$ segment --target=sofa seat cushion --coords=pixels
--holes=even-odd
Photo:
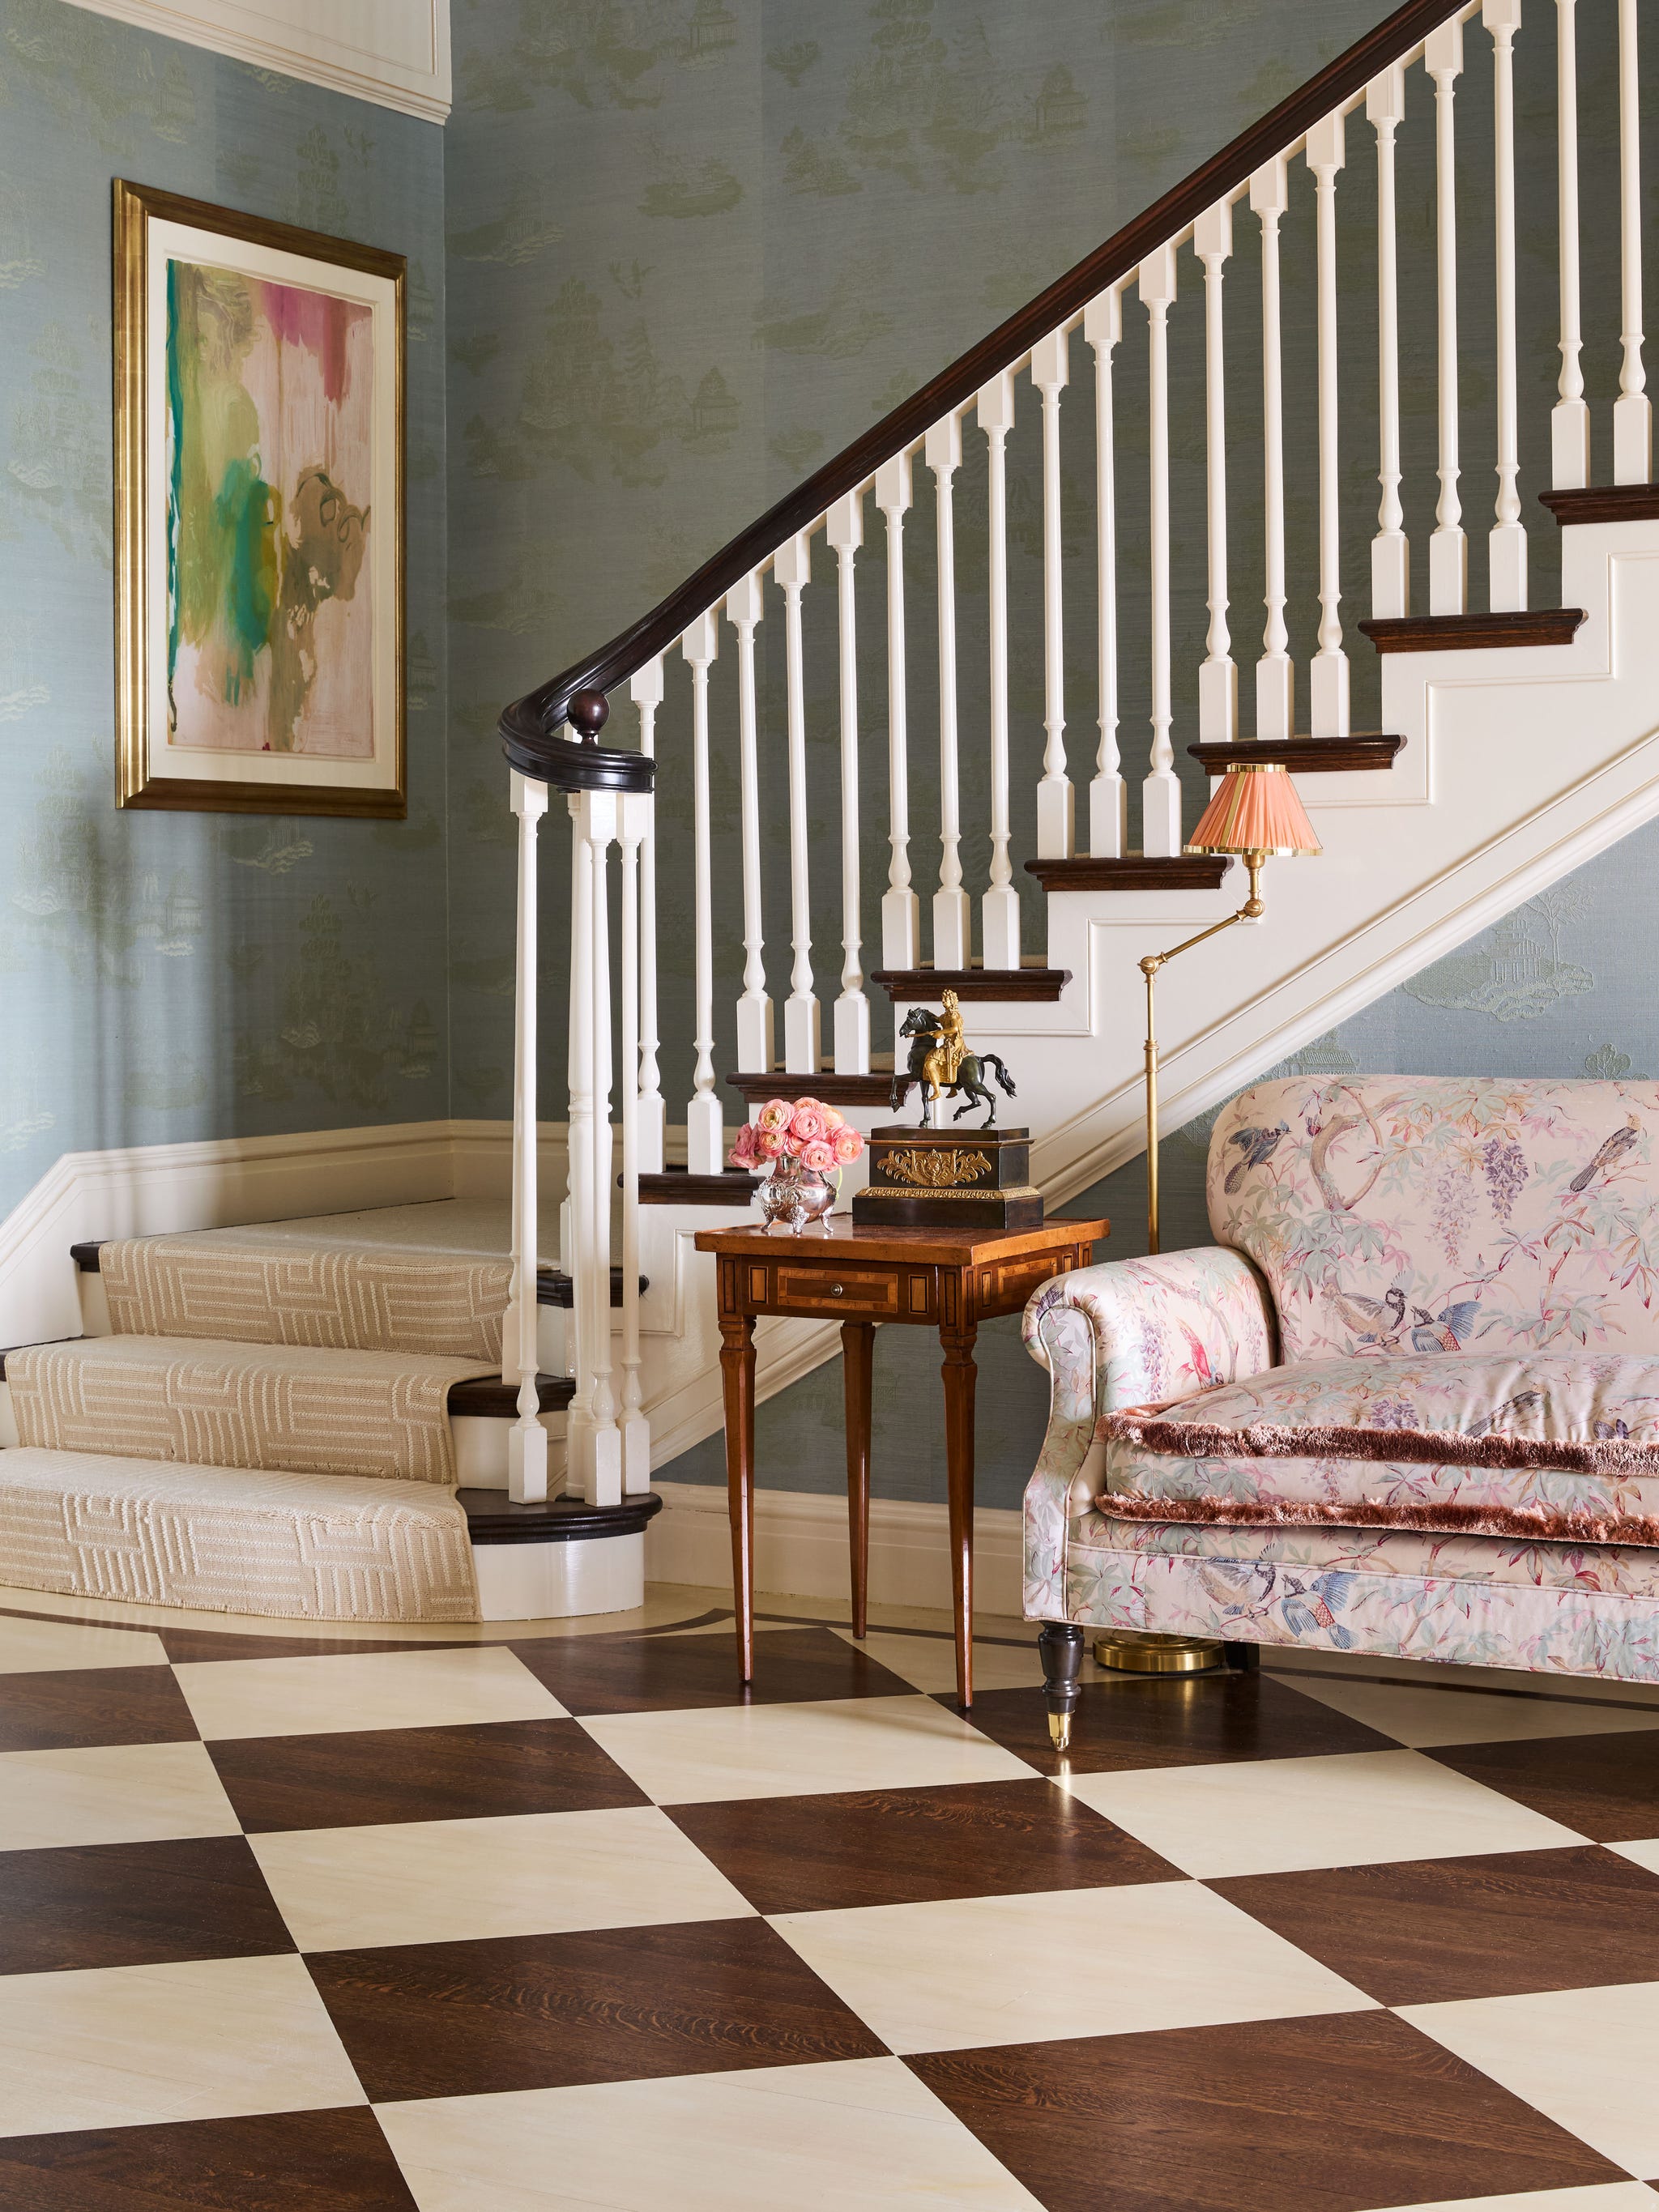
[[[1334,1524],[1545,1540],[1659,1547],[1659,1355],[1579,1352],[1504,1352],[1346,1358],[1286,1365],[1162,1407],[1103,1414],[1084,1474],[1090,1493],[1113,1518],[1265,1527]]]

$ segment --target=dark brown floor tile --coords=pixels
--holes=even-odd
[[[1042,1780],[676,1806],[667,1814],[763,1914],[1181,1880],[1181,1872],[1067,1793]]]
[[[246,1956],[292,1951],[295,1946],[246,1840],[229,1836],[0,1852],[0,1975]]]
[[[915,2057],[905,2062],[1051,2212],[1343,2212],[1618,2181],[1625,2175],[1565,2130],[1390,2013],[1358,2014],[1095,2038]]]
[[[361,2107],[0,2139],[0,2212],[415,2212],[416,2203],[372,2112]]]
[[[0,1973],[51,1973],[74,1966],[148,1966],[187,1958],[252,1958],[295,1948],[250,1849],[240,1836],[185,1836],[167,1843],[90,1843],[42,1851],[0,1851]]]
[[[724,1634],[627,1636],[512,1642],[511,1650],[571,1712],[580,1715],[880,1696],[915,1696],[914,1687],[825,1628],[766,1632],[756,1638],[755,1678],[747,1692],[738,1678],[734,1639]]]
[[[251,1832],[606,1808],[648,1803],[647,1796],[574,1720],[535,1720],[283,1737],[222,1739],[210,1744],[209,1751],[242,1826]]]
[[[0,1674],[0,1752],[195,1740],[198,1732],[170,1668],[142,1666]]]
[[[1044,1699],[1039,1688],[994,1691],[977,1694],[968,1716],[973,1725],[1042,1772],[1098,1771],[1398,1749],[1397,1742],[1258,1672],[1185,1679],[1149,1679],[1086,1684],[1074,1716],[1070,1748],[1063,1759],[1051,1748]],[[942,1693],[939,1701],[954,1709],[954,1697]]]
[[[307,1962],[369,2098],[377,2100],[438,2097],[884,2056],[885,2048],[763,1920],[729,1920],[312,1955]]]
[[[1382,2003],[1403,2005],[1597,1986],[1630,1981],[1659,1981],[1659,1878],[1608,1850],[1586,1846],[1214,1881],[1208,1886]]]
[[[1428,1751],[1425,1755],[1601,1843],[1659,1838],[1659,1729],[1624,1733],[1527,1740],[1515,1742],[1458,1746]]]
[[[441,1643],[407,1638],[356,1639],[322,1637],[307,1638],[161,1626],[156,1630],[170,1662],[185,1662],[356,1655],[475,1647],[478,1639],[463,1638]]]

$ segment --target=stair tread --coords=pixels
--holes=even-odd
[[[1608,485],[1540,492],[1539,498],[1559,525],[1589,524],[1659,518],[1659,483]]]
[[[1071,970],[1024,963],[1018,969],[973,968],[967,969],[944,969],[925,967],[904,969],[877,969],[869,980],[886,991],[890,1001],[908,1002],[935,1000],[945,989],[952,989],[962,1000],[981,1002],[1056,1001],[1071,979]]]
[[[1275,763],[1297,774],[1388,770],[1407,740],[1401,736],[1379,732],[1352,732],[1338,737],[1296,736],[1277,739],[1255,739],[1228,742],[1202,741],[1188,745],[1187,752],[1212,774],[1231,765]]]
[[[568,1310],[572,1303],[573,1280],[555,1261],[540,1261],[538,1269],[538,1304]],[[79,1240],[70,1246],[70,1258],[82,1273],[101,1273],[100,1254],[104,1246],[115,1239]],[[612,1306],[621,1306],[623,1276],[619,1265],[611,1267]],[[359,1248],[376,1255],[398,1247],[381,1243]],[[247,1224],[250,1228],[283,1230],[289,1224]],[[639,1279],[641,1295],[649,1288],[649,1279],[642,1274]],[[406,1249],[416,1250],[423,1249],[416,1245]]]
[[[1382,653],[1413,651],[1495,648],[1568,644],[1587,617],[1586,609],[1559,607],[1510,612],[1479,612],[1455,615],[1363,619],[1356,626]]]
[[[662,1498],[653,1492],[629,1498],[617,1506],[598,1507],[575,1498],[556,1497],[534,1504],[514,1503],[505,1492],[498,1489],[462,1488],[455,1495],[466,1516],[470,1537],[476,1545],[578,1540],[631,1534],[639,1532],[662,1509]]]
[[[1208,889],[1218,887],[1233,863],[1227,855],[1189,854],[1163,856],[1134,854],[1115,857],[1080,856],[1028,860],[1024,866],[1048,890],[1097,890],[1129,891],[1158,889]]]

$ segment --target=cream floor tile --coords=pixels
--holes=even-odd
[[[1382,2208],[1382,2212],[1650,2212],[1656,2200],[1653,2193],[1638,2182],[1628,2182],[1451,2201],[1445,2200],[1429,2204]]]
[[[1191,1875],[1205,1878],[1545,1848],[1582,1843],[1584,1838],[1559,1824],[1410,1750],[1073,1776],[1065,1786]]]
[[[1659,1875],[1659,1838],[1611,1843],[1604,1847],[1624,1856],[1652,1872]],[[1656,1808],[1656,1824],[1659,1826],[1659,1808]]]
[[[204,1747],[198,1742],[159,1743],[9,1753],[0,1757],[0,1850],[234,1834],[241,1830]]]
[[[330,1621],[248,1614],[89,1598],[0,1584],[0,1606],[21,1613],[48,1613],[153,1629],[158,1626],[193,1627],[223,1635],[280,1636],[331,1641],[404,1641],[415,1650],[425,1644],[495,1644],[514,1638],[623,1634],[690,1619],[719,1604],[730,1605],[730,1592],[655,1582],[648,1585],[642,1607],[599,1617],[559,1617],[507,1624]]]
[[[441,1650],[180,1663],[174,1672],[202,1735],[207,1740],[433,1726],[564,1717],[566,1710],[507,1650],[484,1646]]]
[[[248,1838],[277,1904],[301,1949],[312,1950],[443,1942],[750,1916],[754,1908],[655,1807],[639,1808],[260,1834]]]
[[[0,2136],[125,2126],[363,2104],[365,2097],[301,1960],[292,1954],[114,1969],[40,1973],[0,1978]]]
[[[587,1717],[583,1724],[616,1762],[658,1803],[689,1803],[872,1789],[994,1781],[1027,1777],[1033,1770],[927,1697],[835,1700]]]
[[[112,1627],[82,1626],[74,1622],[28,1619],[0,1613],[0,1674],[167,1664],[167,1653],[156,1634]]]
[[[1659,1709],[1573,1702],[1565,1698],[1510,1695],[1379,1682],[1340,1681],[1300,1673],[1285,1678],[1297,1691],[1413,1747],[1583,1735],[1659,1729]]]
[[[1656,2054],[1659,2052],[1659,1981],[1498,1998],[1397,2008],[1401,2017],[1530,2104],[1635,2177],[1659,2177],[1659,2100],[1654,2090]]]
[[[953,1692],[956,1685],[954,1639],[948,1637],[909,1635],[872,1630],[861,1642],[854,1638],[849,1629],[837,1629],[833,1632],[916,1688],[931,1694]],[[973,1650],[973,1679],[975,1691],[1041,1686],[1044,1674],[1034,1644],[993,1642],[976,1637]],[[1086,1656],[1079,1679],[1098,1680],[1103,1672]]]
[[[829,2212],[1042,2212],[1039,2203],[897,2059],[874,2059],[381,2106],[376,2112],[422,2212],[779,2212],[781,2206]]]
[[[1193,1882],[1163,1883],[779,1916],[770,1923],[895,2052],[911,2052],[1375,2008],[1365,1995],[1221,1898]]]

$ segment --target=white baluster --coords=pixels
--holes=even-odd
[[[774,1065],[774,1009],[766,988],[763,911],[755,635],[764,609],[760,572],[753,571],[726,594],[726,613],[738,634],[738,665],[740,815],[744,949],[744,987],[736,1008],[738,1066],[744,1072],[769,1072]]]
[[[641,1174],[660,1173],[665,1164],[665,1104],[660,1085],[656,915],[656,848],[653,805],[647,812],[639,853],[641,957],[639,981],[641,1034],[638,1079],[638,1162]],[[663,657],[659,654],[631,678],[630,695],[639,714],[641,752],[654,759],[654,721],[664,695]]]
[[[1118,720],[1113,352],[1121,336],[1121,293],[1115,287],[1098,295],[1085,310],[1084,331],[1095,356],[1097,538],[1098,744],[1097,769],[1090,790],[1090,853],[1093,857],[1118,858],[1125,854],[1127,834],[1127,787],[1122,775],[1117,735]]]
[[[1640,128],[1637,0],[1619,0],[1621,247],[1621,363],[1620,394],[1613,409],[1614,482],[1646,483],[1651,476],[1651,405],[1645,391],[1641,256]]]
[[[1060,426],[1060,395],[1068,380],[1069,337],[1063,328],[1039,342],[1032,353],[1030,379],[1042,396],[1042,429],[1045,733],[1043,774],[1037,788],[1036,851],[1040,857],[1072,858],[1075,845],[1074,793],[1066,769],[1064,703],[1063,564]]]
[[[869,1073],[872,1023],[861,965],[860,809],[856,625],[854,557],[863,542],[863,494],[860,490],[837,501],[827,516],[827,540],[837,555],[842,848],[843,963],[841,991],[834,1010],[834,1063],[836,1073]]]
[[[1285,621],[1282,369],[1279,226],[1289,204],[1286,161],[1281,155],[1255,173],[1250,181],[1250,204],[1262,223],[1261,254],[1264,453],[1264,602],[1267,611],[1262,653],[1256,666],[1256,738],[1280,739],[1293,735],[1294,677]]]
[[[980,390],[976,402],[977,422],[987,435],[989,607],[989,704],[991,835],[989,885],[982,898],[982,957],[985,968],[1015,969],[1020,965],[1020,918],[1009,852],[1008,661],[1006,441],[1015,420],[1013,374],[1004,371]]]
[[[1310,671],[1310,729],[1315,737],[1343,736],[1348,734],[1350,669],[1339,612],[1340,595],[1340,481],[1336,246],[1336,177],[1345,165],[1345,121],[1340,112],[1321,120],[1308,133],[1304,158],[1316,179],[1317,276],[1320,566],[1318,648]]]
[[[1518,611],[1527,605],[1527,535],[1521,520],[1516,375],[1513,41],[1521,22],[1521,0],[1483,0],[1483,22],[1493,39],[1494,100],[1498,490],[1493,527],[1489,537],[1489,605],[1493,611]]]
[[[1467,605],[1467,541],[1461,526],[1459,449],[1455,137],[1454,121],[1455,82],[1462,68],[1462,22],[1453,20],[1439,26],[1425,40],[1425,65],[1436,87],[1438,362],[1438,492],[1437,526],[1430,542],[1430,615],[1461,615]]]
[[[793,962],[790,994],[785,1006],[785,1068],[791,1073],[817,1074],[820,1060],[820,1012],[811,958],[811,915],[809,866],[811,829],[807,787],[801,593],[810,579],[810,540],[804,532],[787,541],[774,557],[773,572],[786,599],[786,679],[791,866]]]
[[[929,428],[923,450],[935,484],[939,687],[940,837],[941,852],[939,884],[932,902],[933,963],[937,969],[963,969],[969,962],[970,915],[961,867],[953,507],[953,477],[962,461],[960,417],[953,413]]]
[[[1200,666],[1199,686],[1199,733],[1201,741],[1232,743],[1237,737],[1237,684],[1227,620],[1228,584],[1223,288],[1224,264],[1232,250],[1231,208],[1224,199],[1200,216],[1194,228],[1194,247],[1206,274],[1206,398],[1208,623],[1206,659]]]
[[[612,1071],[608,869],[608,848],[616,832],[617,800],[612,793],[585,793],[580,802],[585,835],[591,855],[589,875],[592,899],[591,1013],[592,1026],[593,1106],[589,1122],[592,1158],[587,1182],[592,1211],[585,1278],[575,1285],[575,1296],[586,1297],[592,1381],[592,1431],[583,1466],[585,1498],[591,1505],[609,1506],[620,1504],[622,1492],[622,1437],[612,1380],[611,1298],[611,1134],[610,1115]]]
[[[1379,340],[1379,481],[1382,489],[1377,529],[1371,544],[1371,612],[1377,618],[1402,618],[1409,611],[1409,544],[1403,531],[1403,511],[1398,491],[1401,480],[1396,214],[1395,210],[1395,133],[1405,112],[1405,70],[1397,63],[1371,81],[1366,93],[1366,113],[1376,133]]]
[[[593,1209],[592,1069],[593,998],[592,852],[585,833],[580,797],[571,793],[567,801],[572,831],[569,1018],[568,1058],[568,1196],[564,1213],[571,1231],[564,1263],[573,1283],[568,1334],[569,1366],[574,1388],[566,1419],[566,1491],[585,1496],[592,1464],[592,1315],[588,1294],[593,1261],[591,1244]],[[519,1231],[534,1249],[535,1223],[521,1219]],[[529,1413],[522,1382],[520,1398],[520,1429]],[[533,1137],[526,1153],[527,1161],[535,1158]]]
[[[502,1379],[518,1383],[517,1419],[508,1436],[508,1494],[517,1503],[540,1503],[548,1496],[548,1439],[539,1419],[537,1282],[539,1255],[537,1052],[538,973],[537,828],[549,805],[546,786],[514,771],[511,775],[511,805],[519,824],[515,1000],[515,1061],[512,1302],[503,1326]]]
[[[1553,483],[1555,489],[1582,489],[1589,483],[1590,427],[1580,363],[1581,334],[1577,84],[1576,80],[1576,0],[1557,0],[1558,53],[1557,73],[1558,112],[1559,303],[1561,366],[1558,387],[1559,396],[1552,416]]]
[[[1167,316],[1176,291],[1176,250],[1166,245],[1139,264],[1138,291],[1149,315],[1150,594],[1152,633],[1151,689],[1152,738],[1150,772],[1143,782],[1143,851],[1146,855],[1172,856],[1182,848],[1181,790],[1175,771],[1172,740]]]
[[[876,474],[876,504],[884,515],[886,532],[889,692],[890,885],[882,901],[883,965],[889,969],[914,969],[919,960],[919,902],[913,888],[908,852],[905,605],[902,556],[903,518],[912,501],[910,461],[908,453],[890,459]]]
[[[623,1492],[626,1495],[647,1492],[650,1483],[650,1430],[643,1408],[641,1368],[639,1177],[641,1170],[640,1119],[629,1074],[640,1047],[641,994],[640,861],[650,836],[655,802],[651,795],[629,793],[619,799],[617,823],[621,858],[621,1069],[623,1389],[621,1418]]]
[[[714,1174],[724,1170],[721,1110],[714,1089],[712,921],[712,878],[709,775],[708,672],[719,651],[717,616],[711,610],[692,623],[682,637],[682,650],[691,668],[693,681],[694,1012],[696,1019],[694,1090],[687,1114],[688,1167],[692,1174]]]

